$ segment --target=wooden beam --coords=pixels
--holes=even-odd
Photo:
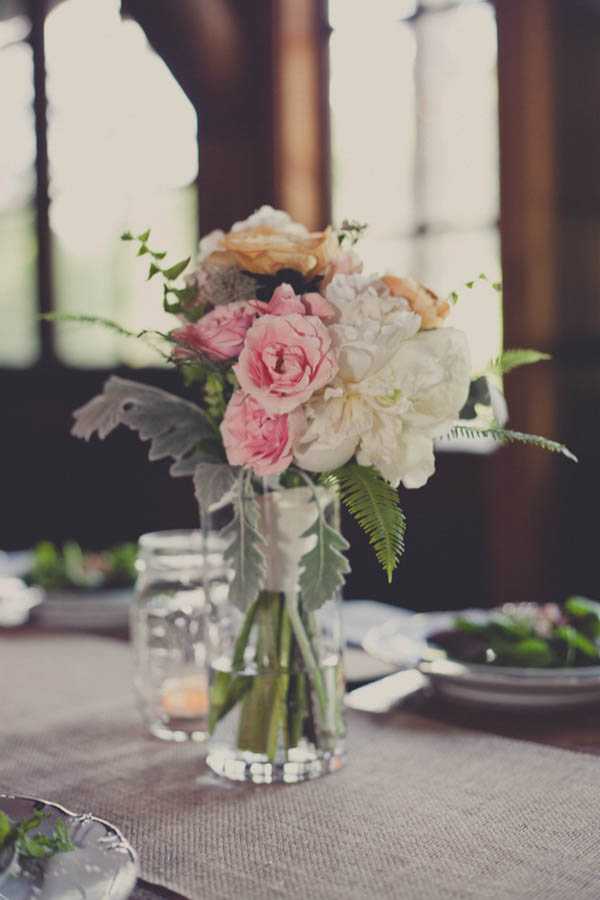
[[[290,212],[293,218],[313,229],[321,228],[330,221],[331,213],[329,104],[328,97],[329,78],[328,71],[329,33],[325,0],[280,0],[273,4],[273,100],[275,193],[278,205]]]
[[[504,299],[504,342],[506,347],[531,347],[552,352],[559,334],[556,175],[555,80],[555,24],[551,0],[497,0],[501,187],[501,222]],[[552,567],[555,533],[557,467],[564,462],[535,448],[505,448],[495,456],[491,469],[489,508],[491,537],[490,596],[495,604],[513,600],[546,600],[553,596]],[[557,438],[558,402],[553,367],[547,363],[507,376],[506,388],[511,428]]]

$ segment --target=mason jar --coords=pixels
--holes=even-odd
[[[333,592],[326,586],[305,596],[300,586],[302,566],[306,564],[306,553],[316,546],[316,537],[309,537],[309,530],[317,521],[320,509],[329,525],[337,525],[337,498],[324,488],[287,487],[256,478],[255,487],[259,529],[264,541],[265,573],[264,587],[253,600],[238,596],[235,603],[227,591],[222,602],[211,604],[210,651],[210,699],[207,765],[214,772],[229,779],[264,784],[279,782],[290,783],[316,778],[341,768],[345,757],[343,645],[340,589]],[[323,572],[320,584],[331,585],[332,579]]]
[[[223,542],[218,535],[197,529],[164,531],[145,534],[140,537],[137,565],[138,574],[131,614],[131,634],[134,657],[134,685],[142,716],[152,734],[161,739],[179,741],[204,741],[208,733],[208,687],[207,634],[209,603],[219,604],[227,594],[227,574],[223,559]]]

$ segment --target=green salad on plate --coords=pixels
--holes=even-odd
[[[600,603],[584,597],[573,595],[560,605],[554,603],[540,604],[533,603],[507,604],[491,612],[486,622],[477,622],[458,615],[451,629],[429,635],[428,642],[444,650],[449,658],[462,662],[498,666],[537,668],[568,668],[600,665]]]

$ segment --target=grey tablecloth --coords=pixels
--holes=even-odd
[[[79,811],[90,811],[120,827],[139,853],[143,878],[197,900],[373,898],[507,900],[591,900],[600,897],[600,838],[598,832],[600,758],[448,727],[402,711],[377,718],[358,713],[349,714],[348,765],[337,774],[299,785],[253,786],[226,783],[205,771],[198,746],[165,744],[148,736],[140,723],[130,690],[129,647],[109,640],[77,635],[24,635],[0,638],[0,687],[3,711],[0,738],[0,790],[43,797]]]

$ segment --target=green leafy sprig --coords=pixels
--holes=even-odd
[[[121,235],[121,241],[138,241],[140,245],[136,256],[150,255],[152,259],[150,263],[146,280],[150,280],[158,274],[162,275],[164,281],[163,288],[163,306],[166,311],[173,314],[184,313],[187,319],[191,321],[196,321],[206,312],[206,304],[193,304],[197,297],[197,286],[192,284],[181,287],[176,287],[172,284],[181,276],[191,261],[189,256],[166,268],[161,265],[162,260],[166,257],[167,251],[153,251],[147,244],[152,230],[148,229],[136,237],[128,231]],[[170,297],[175,297],[174,301],[170,301]]]
[[[14,822],[5,812],[0,811],[0,848],[13,843],[20,854],[27,857],[46,858],[58,852],[75,850],[75,848],[71,840],[69,830],[61,819],[57,819],[53,834],[49,836],[44,834],[30,835],[28,833],[39,826],[44,819],[50,817],[51,813],[45,813],[38,810],[29,818],[25,817]]]
[[[484,273],[480,273],[478,278],[465,283],[465,287],[471,291],[478,281],[485,281],[489,282],[491,286],[497,293],[501,293],[503,288],[501,282],[497,281],[491,282],[487,275]],[[457,291],[453,291],[448,296],[448,300],[455,306],[459,299],[459,295]]]
[[[159,264],[167,255],[167,251],[155,251],[151,250],[147,243],[151,233],[151,229],[148,229],[136,237],[129,232],[126,232],[121,235],[121,240],[126,241],[138,241],[140,245],[136,256],[142,256],[148,254],[153,258],[150,264],[147,280],[152,279],[156,274],[161,273],[164,279],[168,281],[175,281],[183,272],[187,267],[192,257],[188,257],[171,266],[164,268]]]
[[[361,466],[355,463],[350,463],[322,477],[322,483],[336,488],[342,501],[359,525],[366,533],[375,551],[376,556],[391,583],[393,573],[404,550],[405,516],[400,506],[397,491],[379,473],[374,467]]]
[[[364,223],[360,223],[356,220],[352,220],[344,219],[340,227],[337,232],[338,240],[339,244],[342,245],[348,241],[353,248],[363,236],[369,226]]]

